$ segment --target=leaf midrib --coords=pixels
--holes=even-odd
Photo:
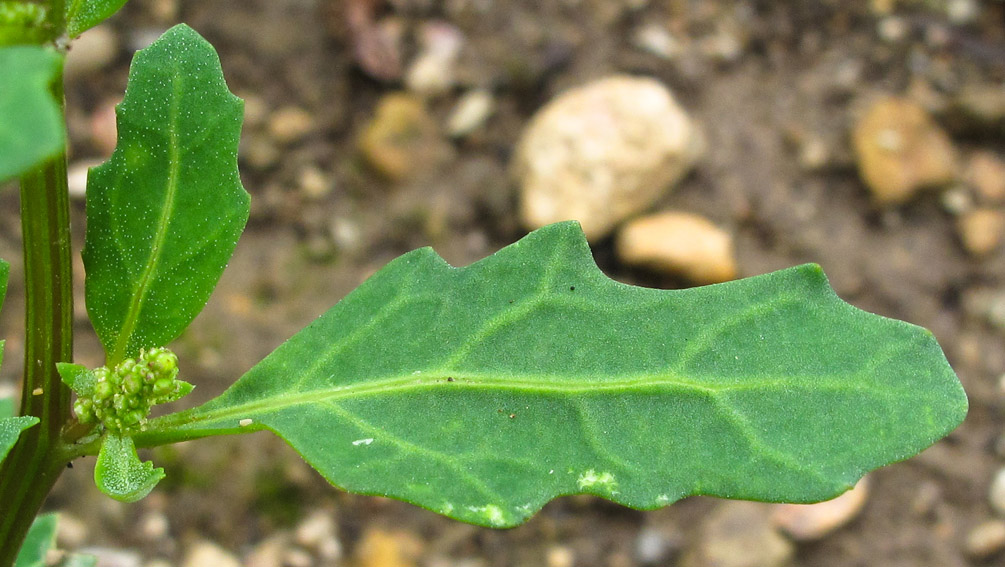
[[[884,397],[883,393],[849,381],[828,380],[821,376],[806,376],[801,380],[791,376],[718,384],[704,384],[674,375],[661,375],[643,374],[598,382],[585,377],[580,379],[565,377],[559,379],[525,376],[487,377],[483,374],[466,374],[453,371],[427,371],[420,377],[416,375],[397,376],[358,383],[270,396],[266,399],[217,408],[202,406],[160,418],[154,428],[208,425],[229,420],[236,421],[265,413],[271,413],[296,406],[412,391],[440,389],[515,391],[527,394],[595,395],[617,393],[671,393],[675,390],[686,390],[718,399],[720,394],[756,389],[811,387],[816,390],[852,391]]]
[[[174,212],[175,201],[181,167],[180,149],[178,127],[179,103],[181,96],[180,92],[182,80],[179,62],[172,61],[172,71],[171,75],[172,93],[169,115],[168,138],[169,136],[168,153],[169,165],[164,202],[157,226],[148,260],[132,296],[127,313],[108,361],[108,365],[115,365],[124,359],[129,342],[136,328],[137,323],[161,256],[162,250],[167,237],[169,221]],[[162,345],[147,345],[153,347]]]

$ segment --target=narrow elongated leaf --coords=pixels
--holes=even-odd
[[[66,4],[66,17],[67,33],[71,38],[75,38],[88,29],[92,28],[113,15],[125,4],[128,0],[68,0]]]
[[[131,68],[125,98],[117,108],[119,141],[111,160],[89,172],[87,191],[87,227],[83,255],[86,271],[86,306],[111,365],[138,354],[140,348],[162,346],[178,336],[205,304],[235,246],[249,214],[249,196],[242,187],[237,170],[237,149],[244,103],[228,91],[214,49],[191,28],[179,24],[136,55]]]
[[[14,417],[14,402],[5,398],[0,400],[0,462],[2,462],[13,447],[23,431],[39,423],[39,418],[31,416]],[[9,264],[0,259],[0,309],[2,307],[7,285],[9,270]],[[4,342],[0,340],[0,363],[2,363]]]
[[[13,567],[46,567],[46,553],[54,547],[58,517],[57,513],[47,513],[36,517],[22,545]]]
[[[645,289],[613,282],[598,270],[577,224],[563,223],[541,229],[488,258],[464,268],[452,268],[428,248],[399,257],[246,374],[222,396],[198,408],[155,421],[137,441],[154,444],[160,434],[183,428],[192,436],[266,428],[278,433],[329,481],[350,491],[399,498],[467,522],[498,527],[518,525],[555,496],[577,493],[595,494],[635,508],[655,508],[694,494],[772,501],[808,502],[831,498],[849,488],[868,470],[912,456],[958,426],[968,409],[965,394],[930,331],[858,310],[836,297],[818,266],[808,265],[721,285],[678,291]]]
[[[62,57],[50,50],[34,46],[14,46],[0,48],[0,182],[18,175],[43,160],[59,153],[65,147],[65,131],[59,106],[53,96],[49,85],[60,71]]]
[[[95,467],[94,476],[97,487],[108,496],[123,502],[135,502],[146,496],[164,476],[163,468],[154,468],[152,462],[139,460],[132,437],[108,434],[103,441]]]

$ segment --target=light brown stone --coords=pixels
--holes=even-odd
[[[871,191],[874,201],[880,205],[900,204],[909,200],[922,188],[948,184],[955,179],[957,156],[949,138],[935,123],[921,106],[911,100],[889,97],[875,103],[854,127],[853,140],[861,177]]]
[[[558,221],[574,219],[580,221],[588,239],[595,241],[607,235],[623,220],[650,207],[688,172],[703,148],[703,139],[695,125],[664,85],[655,79],[629,76],[612,76],[571,90],[557,97],[536,113],[523,133],[514,156],[513,171],[521,187],[520,215],[524,224],[533,229]]]
[[[717,283],[735,279],[737,272],[732,236],[703,217],[685,212],[663,212],[631,221],[618,233],[617,250],[619,258],[627,264],[643,266],[682,276],[697,284]]]
[[[774,525],[795,540],[802,541],[819,540],[853,520],[859,513],[867,500],[868,492],[868,480],[864,477],[855,487],[834,499],[814,504],[775,504],[771,518]]]
[[[962,244],[969,253],[975,256],[985,256],[998,248],[1005,233],[1005,213],[996,209],[978,208],[964,214],[959,217],[957,226]]]

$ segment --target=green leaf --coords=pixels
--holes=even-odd
[[[0,418],[0,462],[2,462],[23,431],[39,423],[39,418],[32,416],[20,416],[12,417]]]
[[[230,257],[249,214],[249,196],[241,185],[237,169],[237,151],[244,103],[227,90],[218,58],[213,48],[192,29],[181,24],[170,29],[151,46],[138,52],[131,67],[125,99],[117,108],[119,141],[111,160],[89,172],[87,191],[87,225],[83,255],[86,271],[86,304],[92,322],[105,348],[109,366],[138,355],[140,348],[161,346],[176,338],[202,309]]]
[[[21,45],[40,45],[45,43],[45,21],[47,13],[46,8],[39,4],[30,4],[19,1],[0,1],[0,46]]]
[[[69,0],[66,4],[66,19],[67,33],[71,38],[75,38],[88,29],[92,28],[113,15],[125,4],[128,0]]]
[[[65,132],[60,108],[52,94],[50,85],[61,71],[62,57],[53,51],[35,46],[14,46],[0,48],[0,182],[20,174],[41,161],[61,152],[65,146]]]
[[[72,553],[74,554],[68,554],[58,565],[58,567],[96,567],[97,563],[97,557],[90,555]]]
[[[45,567],[46,563],[45,558],[47,552],[54,547],[58,515],[54,513],[48,513],[37,516],[29,530],[14,563],[14,567]]]
[[[555,496],[579,493],[598,495],[635,508],[652,509],[694,494],[771,501],[811,502],[831,498],[851,487],[866,471],[914,455],[959,425],[967,410],[966,396],[930,331],[861,311],[838,299],[818,266],[807,265],[730,283],[672,292],[634,287],[608,280],[597,268],[577,223],[546,226],[490,257],[464,268],[452,268],[427,247],[396,259],[251,370],[222,395],[201,407],[153,421],[136,442],[156,445],[159,436],[187,438],[268,428],[280,435],[329,481],[350,491],[402,499],[466,522],[499,527],[518,525]]]
[[[138,501],[147,495],[165,475],[162,468],[154,468],[151,461],[141,462],[131,437],[109,434],[104,438],[95,467],[94,476],[97,487],[105,494],[117,500],[128,503]]]
[[[79,396],[92,396],[97,380],[94,372],[85,366],[71,363],[57,362],[56,366],[62,382],[65,384]]]
[[[0,419],[4,419],[16,416],[15,415],[15,405],[13,399],[7,398],[0,398]]]

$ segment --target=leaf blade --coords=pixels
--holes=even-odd
[[[37,46],[12,46],[0,48],[0,128],[0,182],[16,176],[45,159],[59,153],[65,147],[65,132],[60,109],[50,90],[50,84],[60,72],[62,58],[54,52]]]
[[[75,38],[85,31],[99,24],[113,15],[124,6],[128,0],[70,0],[66,6],[66,19],[67,33],[71,38]]]
[[[94,476],[96,486],[105,494],[119,501],[129,503],[135,502],[145,497],[165,475],[163,468],[155,468],[150,461],[140,461],[132,437],[107,434],[104,439],[95,465]]]
[[[804,266],[726,284],[675,292],[634,288],[607,279],[597,268],[576,224],[545,227],[491,257],[464,268],[452,268],[427,248],[398,258],[259,364],[215,401],[149,425],[206,433],[270,429],[285,439],[329,481],[350,491],[399,498],[467,522],[498,527],[518,525],[556,495],[590,493],[636,508],[656,508],[692,494],[775,501],[809,502],[837,496],[867,471],[914,454],[955,428],[966,413],[966,396],[929,331],[863,312],[838,299],[817,266]]]
[[[87,194],[88,221],[83,256],[86,270],[85,293],[88,312],[112,365],[146,347],[163,346],[178,336],[204,306],[231,254],[248,217],[250,199],[237,173],[237,149],[244,104],[228,90],[214,49],[192,29],[180,24],[169,30],[158,40],[135,56],[124,101],[118,106],[119,142],[110,160],[89,172]]]
[[[47,552],[55,546],[55,540],[58,517],[58,513],[48,513],[37,516],[33,522],[25,538],[13,567],[42,567],[46,565],[45,557]]]

